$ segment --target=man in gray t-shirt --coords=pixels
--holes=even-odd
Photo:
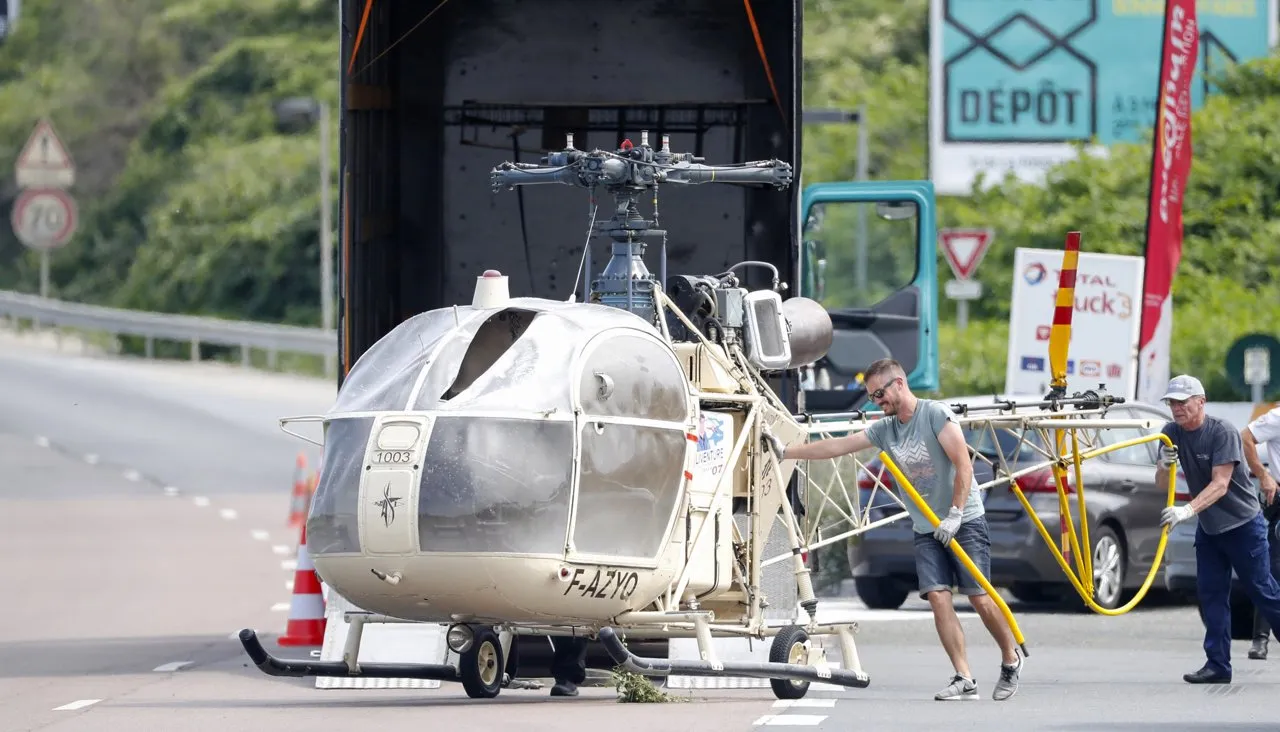
[[[916,398],[907,384],[905,372],[897,361],[885,358],[870,364],[863,379],[871,400],[883,410],[884,416],[865,430],[847,436],[781,448],[771,436],[765,436],[781,459],[824,459],[857,452],[875,447],[887,454],[940,521],[936,529],[907,496],[901,496],[913,523],[913,538],[920,595],[930,603],[939,637],[955,671],[948,685],[934,696],[939,701],[978,699],[978,689],[967,662],[963,631],[953,605],[952,587],[966,596],[1001,649],[1003,662],[993,692],[994,700],[1006,700],[1016,692],[1023,663],[1006,620],[997,605],[949,548],[953,541],[960,546],[982,574],[990,575],[990,537],[968,450],[962,430],[950,409],[940,402]]]
[[[937,517],[946,517],[953,507],[956,469],[938,437],[944,426],[955,421],[952,410],[940,402],[917,398],[915,411],[907,422],[888,418],[879,419],[863,432],[876,449],[887,452]],[[969,490],[961,512],[961,524],[968,523],[985,514],[977,483],[970,470]],[[905,507],[912,519],[913,529],[917,534],[934,534],[934,528],[912,501],[905,501]]]
[[[1195,544],[1197,567],[1197,589],[1205,623],[1204,650],[1208,659],[1201,669],[1183,676],[1188,683],[1230,683],[1233,674],[1230,662],[1230,595],[1233,569],[1256,606],[1273,627],[1280,627],[1280,584],[1271,575],[1266,526],[1257,495],[1244,465],[1240,434],[1221,420],[1204,414],[1205,393],[1200,381],[1186,374],[1171,379],[1163,399],[1170,409],[1174,420],[1162,429],[1176,448],[1176,454],[1164,448],[1157,472],[1157,485],[1167,485],[1167,471],[1173,466],[1175,456],[1184,471],[1192,501],[1161,510],[1161,525],[1170,527],[1184,520],[1199,516]]]

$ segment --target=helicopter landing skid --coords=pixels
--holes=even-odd
[[[281,677],[310,677],[315,676],[340,677],[408,678],[424,680],[459,681],[459,672],[454,666],[445,664],[359,663],[358,672],[353,672],[345,661],[288,660],[274,657],[265,649],[253,630],[245,629],[240,631],[239,638],[246,652],[255,665],[266,675]]]
[[[637,656],[628,650],[614,629],[606,627],[597,632],[599,639],[615,662],[630,671],[646,676],[671,676],[738,677],[769,678],[780,698],[797,698],[806,692],[808,683],[798,686],[788,682],[816,682],[856,688],[867,688],[870,683],[869,675],[862,671],[822,665],[812,665],[784,662],[670,660]],[[795,693],[785,693],[789,686]]]

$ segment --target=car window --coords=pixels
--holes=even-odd
[[[1004,428],[991,429],[987,428],[965,429],[965,438],[969,445],[977,452],[998,464],[1001,455],[1008,462],[1025,462],[1041,460],[1045,456],[1036,448],[1044,449],[1038,432],[1030,432],[1024,442],[1021,431]]]
[[[1111,463],[1145,466],[1154,466],[1156,461],[1156,441],[1132,445],[1110,452],[1101,457]],[[1152,429],[1141,429],[1135,428],[1098,430],[1096,434],[1099,446],[1110,446],[1160,431],[1158,426]],[[1158,416],[1144,411],[1121,409],[1112,409],[1108,415],[1119,420],[1147,419]]]

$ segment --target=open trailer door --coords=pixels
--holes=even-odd
[[[858,377],[877,359],[891,357],[901,362],[913,389],[929,390],[938,388],[937,337],[936,204],[932,185],[928,180],[815,184],[804,189],[801,266],[804,293],[821,303],[831,314],[834,330],[832,347],[816,365],[804,386],[804,410],[817,413],[838,413],[863,408],[867,399]]]
[[[570,132],[578,149],[613,149],[647,129],[653,142],[669,133],[673,151],[694,153],[715,164],[776,158],[790,162],[799,181],[801,153],[799,135],[801,0],[487,0],[407,2],[343,0],[339,283],[340,376],[381,336],[413,314],[470,300],[475,277],[488,268],[510,276],[511,295],[566,299],[586,293],[583,256],[590,211],[589,191],[554,185],[493,193],[489,171],[504,161],[538,162],[548,151],[563,149]],[[660,228],[667,230],[667,274],[716,274],[745,259],[775,263],[794,293],[798,290],[799,190],[746,189],[730,186],[668,186],[659,191]],[[609,243],[597,238],[591,254],[597,272],[608,259]],[[768,272],[752,267],[744,273],[748,286],[768,286]],[[649,245],[649,270],[657,273],[658,246]]]

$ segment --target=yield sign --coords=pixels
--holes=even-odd
[[[993,232],[988,229],[944,229],[939,231],[939,238],[942,250],[951,268],[957,279],[965,280],[970,279],[991,243]]]
[[[75,182],[75,166],[65,146],[48,120],[42,119],[33,131],[19,155],[15,165],[16,182],[20,188],[68,188]]]

